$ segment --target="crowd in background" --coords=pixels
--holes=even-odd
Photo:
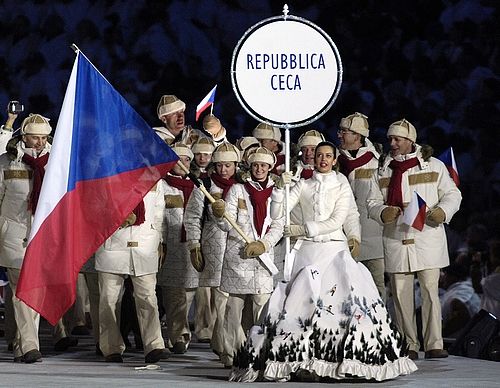
[[[499,237],[498,206],[500,187],[500,168],[496,146],[500,141],[497,128],[500,106],[497,93],[500,88],[498,29],[499,6],[492,0],[424,0],[413,2],[343,1],[290,2],[290,13],[313,21],[329,34],[338,47],[344,67],[342,89],[333,108],[312,126],[334,142],[340,118],[354,111],[362,112],[370,118],[371,140],[387,145],[385,136],[388,124],[404,116],[418,128],[418,143],[432,145],[435,157],[452,145],[457,160],[463,197],[461,208],[447,230],[451,260],[465,266],[467,271],[484,276],[493,269],[488,241]],[[214,111],[222,120],[231,141],[249,133],[256,123],[238,104],[232,91],[229,72],[232,52],[238,40],[248,28],[262,19],[281,14],[282,5],[268,0],[243,2],[189,0],[185,1],[153,2],[40,0],[31,2],[6,0],[0,12],[3,22],[0,26],[0,71],[2,82],[0,106],[6,106],[9,100],[18,99],[24,103],[28,112],[42,112],[51,119],[55,127],[74,57],[69,45],[75,42],[133,107],[153,126],[158,124],[154,109],[160,95],[173,91],[188,103],[187,121],[194,124],[194,107],[214,84],[219,84]],[[300,129],[291,135],[294,140],[304,131]]]

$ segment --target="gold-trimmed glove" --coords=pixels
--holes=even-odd
[[[132,211],[123,222],[121,226],[121,228],[124,228],[132,225],[135,224],[137,218],[135,214]]]
[[[438,207],[435,207],[428,212],[426,216],[427,220],[431,221],[438,224],[444,223],[446,219],[446,215],[442,208]]]
[[[244,252],[246,257],[249,258],[253,257],[257,257],[266,252],[267,249],[265,243],[261,240],[257,240],[249,243],[245,246]]]
[[[284,227],[284,234],[283,232],[284,237],[302,237],[306,236],[306,230],[304,225],[300,225],[292,224]]]
[[[275,187],[279,188],[277,189],[283,189],[288,183],[288,185],[291,184],[293,175],[292,172],[286,172],[286,171],[282,173],[275,183]]]
[[[225,204],[224,200],[220,199],[217,200],[211,204],[213,215],[218,218],[219,218],[223,217],[225,210]]]
[[[353,238],[351,238],[348,240],[348,244],[351,255],[355,259],[359,257],[360,253],[360,243],[357,239]]]
[[[388,206],[383,210],[381,214],[381,218],[384,224],[395,222],[398,217],[401,213],[401,209],[399,207],[393,206]]]
[[[205,266],[205,261],[202,253],[200,243],[195,243],[197,244],[193,244],[190,250],[190,256],[191,262],[193,266],[197,272],[201,272],[204,270]]]

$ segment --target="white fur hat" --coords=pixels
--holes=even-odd
[[[276,137],[275,127],[265,123],[259,123],[253,131],[252,133],[253,137],[257,138],[259,140],[266,140],[264,139],[279,141],[279,139],[277,140]],[[276,128],[278,131],[279,132],[279,128]],[[281,135],[279,135],[280,139]]]
[[[340,126],[341,129],[345,129],[360,134],[365,137],[369,137],[369,129],[368,118],[366,115],[356,112],[355,113],[341,119]]]
[[[308,131],[307,131],[301,135],[298,141],[298,147],[301,148],[307,146],[317,146],[320,142],[325,141],[323,134],[318,131],[314,130],[310,130]]]
[[[25,135],[37,135],[48,136],[52,132],[52,128],[49,123],[49,119],[39,114],[29,114],[29,116],[22,121],[21,128],[21,134]]]
[[[212,162],[216,163],[219,162],[236,162],[236,163],[240,162],[240,152],[236,146],[228,142],[225,142],[217,146],[212,156]]]
[[[264,147],[259,147],[250,150],[248,154],[247,160],[250,165],[255,162],[266,163],[270,165],[272,170],[276,162],[276,158],[275,154],[271,151]]]
[[[251,136],[250,136],[240,138],[236,141],[236,145],[241,151],[245,151],[248,148],[252,146],[260,146],[260,142],[255,137]]]
[[[412,141],[412,142],[416,142],[417,135],[415,127],[407,120],[403,118],[403,119],[395,122],[390,125],[387,133],[387,137],[392,136],[397,136],[406,138]]]
[[[201,137],[192,145],[191,150],[193,154],[202,153],[211,154],[214,152],[215,146],[213,142],[213,141],[208,138],[204,137]]]
[[[175,143],[171,148],[179,157],[182,156],[186,156],[190,158],[190,160],[193,160],[194,156],[194,155],[190,148],[186,145],[182,143]]]
[[[180,111],[184,111],[187,105],[183,101],[179,99],[174,95],[163,95],[161,98],[157,108],[157,113],[159,118],[163,117],[163,116]]]

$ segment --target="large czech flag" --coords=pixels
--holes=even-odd
[[[159,179],[173,167],[178,159],[176,155],[97,70],[82,53],[78,51],[65,96],[44,178],[18,285],[16,295],[54,325],[74,302],[76,294],[76,281],[80,268],[98,248],[122,223]]]

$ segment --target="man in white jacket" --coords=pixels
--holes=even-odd
[[[369,139],[369,124],[366,116],[357,112],[342,119],[338,133],[340,144],[338,161],[341,172],[347,177],[352,188],[360,216],[361,230],[361,243],[359,249],[359,256],[353,255],[356,259],[364,264],[371,273],[380,295],[385,301],[386,293],[384,279],[384,264],[382,239],[383,227],[377,222],[368,217],[367,200],[372,176],[377,173],[380,154]]]
[[[384,226],[383,240],[386,271],[390,274],[396,314],[396,321],[400,330],[406,337],[409,347],[409,357],[417,360],[420,347],[417,335],[414,301],[414,279],[416,274],[419,281],[422,293],[422,319],[425,358],[441,358],[449,356],[443,348],[441,311],[438,293],[438,285],[440,269],[449,265],[447,242],[443,223],[448,222],[458,210],[461,202],[461,194],[451,178],[445,165],[438,159],[431,157],[432,151],[415,143],[417,136],[415,127],[405,119],[390,124],[387,134],[390,142],[390,153],[379,170],[378,176],[373,177],[368,198],[368,215]],[[414,190],[425,202],[429,210],[426,215],[425,225],[421,231],[400,222],[399,218],[410,201]]]
[[[185,123],[185,114],[186,104],[174,95],[163,95],[160,100],[157,109],[158,118],[163,122],[164,126],[153,128],[160,137],[169,145],[180,142],[191,147],[193,143],[201,137],[209,137],[198,129],[193,128]],[[224,141],[226,136],[226,130],[220,123],[219,119],[212,115],[206,115],[203,121],[204,129],[216,144]]]
[[[99,303],[99,346],[107,362],[123,362],[122,354],[125,349],[125,345],[120,331],[119,318],[117,311],[123,291],[125,277],[130,276],[134,289],[134,297],[137,310],[137,315],[143,344],[146,363],[155,363],[168,357],[168,352],[165,348],[162,336],[155,289],[159,264],[159,245],[161,241],[164,221],[163,215],[165,187],[166,183],[161,179],[151,191],[147,193],[143,200],[127,218],[122,225],[98,250],[95,255],[95,267],[98,272],[100,296]]]
[[[6,267],[10,285],[14,294],[12,298],[17,329],[15,338],[13,342],[14,362],[20,362],[31,363],[41,361],[42,355],[39,350],[38,328],[39,324],[39,314],[25,304],[15,296],[16,289],[23,261],[32,220],[38,200],[46,164],[49,156],[50,146],[47,139],[52,130],[48,119],[38,114],[31,114],[22,122],[21,131],[22,136],[14,139],[9,144],[9,150],[0,156],[0,266]]]

